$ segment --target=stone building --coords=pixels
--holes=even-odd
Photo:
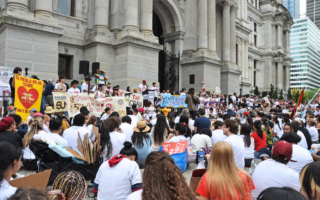
[[[144,78],[151,86],[151,82],[159,82],[162,90],[168,87],[176,89],[195,87],[197,91],[202,89],[201,81],[203,75],[207,91],[214,91],[217,87],[221,88],[221,92],[227,94],[235,92],[245,94],[251,93],[256,85],[262,93],[268,91],[271,83],[286,92],[289,87],[291,58],[290,53],[289,39],[290,27],[293,23],[289,13],[282,3],[274,0],[242,0],[238,1],[204,0],[0,0],[1,4],[0,45],[0,65],[12,67],[18,66],[30,69],[30,74],[34,74],[43,79],[52,78],[56,80],[59,75],[65,75],[68,80],[76,79],[83,80],[83,75],[79,75],[79,60],[87,60],[91,62],[100,62],[100,68],[105,71],[113,85],[118,84],[124,89],[127,85],[136,88]]]

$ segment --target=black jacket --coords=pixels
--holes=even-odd
[[[299,127],[298,131],[299,129],[304,135],[306,139],[308,146],[308,150],[312,149],[311,148],[312,142],[311,137],[309,132],[306,128],[302,127]]]

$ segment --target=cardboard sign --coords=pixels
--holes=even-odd
[[[137,106],[137,108],[142,107],[143,107],[143,96],[140,94],[135,94],[130,92],[126,92],[122,90],[119,91],[119,96],[125,98],[125,103],[126,107],[130,107],[134,104],[138,105]]]
[[[53,169],[51,169],[31,175],[21,178],[10,181],[10,185],[17,188],[22,187],[30,187],[38,189],[42,191],[46,191],[47,186],[52,170]]]
[[[216,91],[215,92],[216,94],[220,94],[221,92],[220,88],[218,87],[216,87]]]
[[[168,143],[163,143],[162,145],[163,151],[169,153],[169,155],[175,154],[177,153],[181,153],[186,151],[187,143],[187,141],[182,141],[184,142]]]
[[[62,92],[54,92],[52,93],[53,97],[54,108],[55,112],[61,112],[68,111],[67,107],[66,94]]]
[[[28,118],[31,109],[33,108],[37,109],[38,113],[40,110],[41,103],[43,88],[43,81],[34,79],[31,79],[17,75],[15,77],[15,102],[14,104],[17,109],[16,114],[22,117],[22,121],[27,121],[27,116]]]
[[[186,96],[185,95],[181,95],[177,97],[174,96],[170,94],[163,94],[161,98],[161,102],[160,106],[163,107],[172,107],[176,108],[187,107],[187,103],[186,105],[185,103]]]

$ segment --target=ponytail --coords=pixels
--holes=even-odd
[[[263,139],[263,132],[261,128],[261,122],[262,121],[258,120],[253,123],[255,128],[256,128],[257,133],[260,138]]]

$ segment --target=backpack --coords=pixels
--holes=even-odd
[[[187,157],[187,162],[188,164],[193,163],[197,162],[196,161],[197,154],[196,147],[190,140],[188,140],[187,149],[186,148],[187,154],[186,159]]]

